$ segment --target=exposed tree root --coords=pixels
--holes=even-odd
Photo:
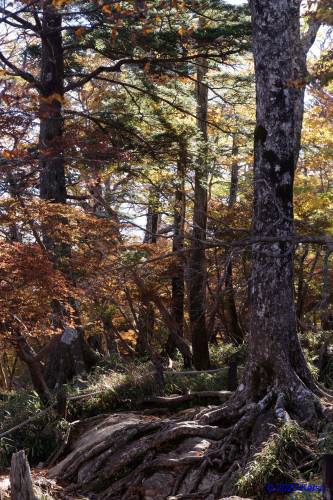
[[[214,499],[230,493],[227,484],[237,471],[244,470],[249,461],[267,438],[270,431],[269,424],[280,425],[294,421],[306,429],[317,433],[319,424],[331,420],[332,411],[294,372],[285,383],[280,380],[271,384],[268,393],[260,399],[249,398],[250,392],[241,384],[238,389],[222,407],[213,407],[195,411],[191,416],[180,413],[177,418],[132,424],[114,432],[104,441],[73,455],[66,465],[66,470],[61,477],[73,483],[70,491],[85,483],[85,492],[91,499],[98,498],[117,500],[124,500],[137,497],[144,491],[146,481],[155,474],[161,474],[174,480],[168,486],[165,498],[190,499],[208,497]],[[193,446],[189,449],[184,445],[195,437],[197,443],[204,443],[198,454]],[[306,447],[301,450],[304,456],[313,461],[317,457]],[[91,492],[100,487],[101,477],[105,483],[102,492],[96,496]],[[166,398],[148,398],[149,402],[161,404]],[[265,436],[255,436],[261,432],[263,425],[267,431]],[[181,416],[190,420],[178,420]]]
[[[226,402],[229,398],[233,392],[227,391],[200,391],[184,395],[170,398],[171,397],[153,396],[145,397],[138,401],[138,405],[146,407],[149,406],[149,407],[153,406],[164,407],[172,409],[176,408],[183,403],[186,402],[192,401],[196,399],[218,399],[222,403]]]
[[[187,457],[176,460],[177,459],[157,459],[147,463],[139,466],[124,478],[118,481],[105,491],[102,496],[103,499],[109,499],[114,498],[113,494],[114,495],[130,482],[137,474],[150,469],[166,469],[170,468],[174,469],[180,467],[187,466],[189,465],[194,467],[203,464],[205,460],[203,456],[190,456],[192,457]]]

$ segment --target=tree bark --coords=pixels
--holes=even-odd
[[[36,498],[33,491],[32,482],[29,464],[26,458],[25,453],[23,450],[20,451],[12,455],[10,475],[11,491],[11,500],[36,500]]]
[[[272,236],[281,238],[281,242],[271,245],[263,243],[252,245],[252,275],[249,354],[241,387],[253,398],[260,398],[267,393],[269,387],[280,387],[290,391],[304,388],[294,395],[296,405],[304,412],[304,419],[313,409],[313,405],[305,406],[309,394],[304,385],[312,385],[312,378],[306,364],[297,336],[294,300],[294,245],[282,240],[293,235],[293,189],[295,149],[295,119],[296,91],[294,86],[288,84],[293,70],[293,55],[291,34],[294,24],[291,20],[293,0],[253,0],[251,4],[254,47],[257,105],[256,125],[254,141],[254,198],[253,231],[256,236]],[[303,400],[297,399],[302,394]],[[304,384],[300,384],[300,378]]]
[[[147,217],[146,230],[144,238],[144,243],[155,244],[157,240],[157,235],[160,216],[158,211],[159,207],[159,194],[155,187],[150,189],[149,193],[148,208]]]
[[[203,56],[197,59],[197,75],[196,88],[197,110],[197,127],[201,136],[201,150],[197,162],[195,170],[195,184],[194,203],[193,226],[193,238],[192,249],[189,261],[189,311],[191,326],[192,339],[193,361],[194,365],[197,370],[208,369],[210,364],[206,326],[206,319],[205,315],[206,311],[206,259],[204,242],[206,241],[207,215],[207,186],[208,176],[207,153],[207,141],[208,137],[207,122],[208,98],[208,87],[202,83],[208,71],[208,63],[206,58]],[[198,25],[202,25],[203,21],[201,18]]]
[[[150,341],[153,335],[155,323],[155,312],[153,303],[148,300],[142,300],[139,307],[137,328],[138,326],[138,335],[135,349],[138,354],[143,355],[147,352],[146,346],[150,345]],[[149,192],[148,208],[147,215],[146,230],[143,242],[149,244],[156,244],[160,216],[158,211],[159,207],[159,194],[155,187],[152,187]]]
[[[41,153],[40,162],[40,198],[56,203],[66,204],[66,183],[64,159],[62,155],[61,140],[64,124],[62,111],[64,92],[64,57],[62,45],[62,16],[58,9],[53,6],[51,0],[44,3],[42,18],[42,48],[41,79],[40,133],[39,140]],[[97,362],[99,358],[86,343],[83,333],[79,331],[74,340],[69,344],[65,341],[61,341],[54,347],[45,374],[50,388],[65,383],[74,375],[82,375],[86,368],[90,367]],[[69,265],[71,250],[68,244],[61,244],[60,248],[55,246],[51,234],[44,234],[44,243],[50,253],[50,257],[61,271],[67,275],[74,282]],[[74,299],[71,299],[74,309],[76,309]],[[65,340],[67,337],[64,331]]]
[[[24,337],[20,336],[16,336],[17,351],[18,357],[27,364],[28,369],[34,388],[40,397],[43,401],[47,401],[51,400],[51,395],[43,376],[41,360],[48,354],[49,350],[46,348],[47,344],[40,352],[36,354]],[[48,343],[50,347],[52,344],[53,346],[52,339],[54,343],[60,337],[55,335]]]
[[[61,26],[62,22],[62,16],[52,5],[50,1],[45,4],[43,10],[42,25],[43,35],[42,40],[41,87],[40,126],[40,133],[39,140],[41,153],[40,164],[41,171],[40,180],[40,195],[42,199],[51,200],[56,203],[66,203],[66,186],[64,162],[62,155],[59,141],[63,132],[63,126],[62,105],[64,93],[64,69]]]
[[[231,165],[231,176],[229,196],[228,207],[230,210],[236,202],[237,198],[238,186],[238,175],[239,167],[237,157],[239,149],[237,142],[237,136],[233,133],[232,144],[232,150],[231,154],[233,159]]]
[[[233,282],[233,269],[232,260],[231,257],[226,272],[225,284],[226,292],[225,303],[230,321],[231,336],[233,341],[237,344],[242,344],[244,337],[244,335],[238,319]],[[229,197],[228,208],[232,209],[237,199],[238,183],[238,175],[239,167],[237,159],[238,151],[237,137],[233,133],[232,154],[233,160],[232,162],[231,177]]]
[[[185,207],[185,197],[184,186],[186,166],[186,146],[182,142],[180,145],[179,158],[177,164],[177,178],[175,194],[174,219],[173,224],[173,252],[179,252],[184,246],[184,229]],[[185,291],[184,282],[185,278],[184,267],[184,261],[181,255],[177,255],[177,271],[172,278],[172,309],[171,313],[177,327],[178,335],[183,338],[184,314],[184,295]],[[172,336],[170,334],[165,347],[166,351],[170,357],[174,356],[176,350],[176,346]],[[189,360],[184,357],[184,366],[189,367]]]

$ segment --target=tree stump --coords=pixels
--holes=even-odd
[[[25,453],[23,450],[20,451],[12,455],[10,475],[11,491],[11,500],[37,500],[35,496],[33,491],[32,482],[29,464],[26,458]]]

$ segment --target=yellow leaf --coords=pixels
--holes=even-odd
[[[185,0],[184,2],[182,2],[181,6],[181,10],[184,10],[186,5],[186,4]]]
[[[86,28],[84,27],[79,28],[78,31],[77,29],[75,33],[78,38],[80,36],[85,32]]]
[[[179,6],[178,8],[178,1],[177,0],[173,0],[173,4],[174,8],[178,10]]]
[[[179,32],[180,36],[182,37],[185,31],[185,29],[184,28],[180,28],[178,32]]]

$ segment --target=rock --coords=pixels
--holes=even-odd
[[[157,472],[143,482],[144,494],[145,500],[165,500],[167,496],[171,494],[173,485],[175,478],[170,474],[165,473]]]
[[[9,477],[3,477],[5,478],[0,478],[0,496],[7,493],[8,494],[10,487],[10,481]]]

